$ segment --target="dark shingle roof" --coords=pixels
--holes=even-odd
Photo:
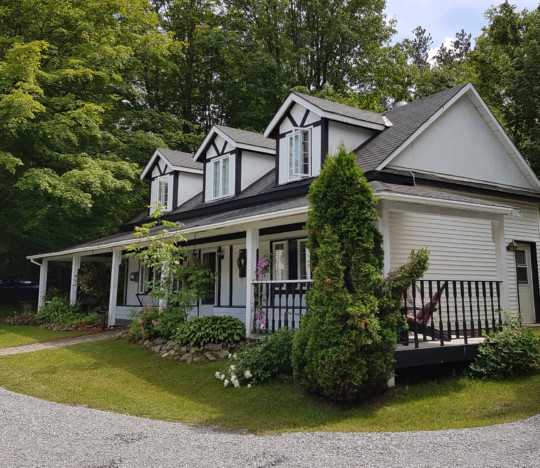
[[[298,96],[322,110],[331,113],[351,118],[362,121],[374,123],[375,124],[387,126],[387,123],[381,114],[374,113],[335,102],[326,100],[296,92],[292,93]]]
[[[490,207],[502,207],[515,208],[508,205],[481,199],[469,197],[452,192],[448,192],[420,185],[412,185],[392,184],[379,181],[371,181],[370,184],[374,192],[379,196],[384,193],[390,193],[425,198],[430,198],[438,200],[472,204]]]
[[[170,150],[168,149],[158,148],[159,153],[172,165],[176,167],[183,167],[191,169],[196,169],[203,170],[203,164],[198,162],[193,161],[193,154],[179,151]]]
[[[409,138],[428,120],[460,91],[467,84],[464,84],[424,98],[417,100],[403,106],[395,108],[383,114],[392,122],[393,126],[386,129],[369,140],[359,147],[355,152],[358,165],[364,171],[368,171],[373,170],[384,161],[401,145]]]
[[[245,130],[237,129],[225,126],[220,125],[216,125],[216,127],[236,142],[242,144],[264,148],[275,150],[275,140],[265,137],[261,134]]]

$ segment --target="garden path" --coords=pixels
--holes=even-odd
[[[53,341],[42,342],[0,349],[0,357],[3,356],[18,354],[57,348],[77,344],[101,340],[117,336],[123,333],[124,330],[120,329],[114,329],[107,331],[66,338]]]

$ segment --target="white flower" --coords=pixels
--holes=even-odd
[[[247,388],[251,388],[251,384],[249,384],[248,383]]]
[[[235,365],[231,365],[230,368],[231,371],[234,371],[235,369]]]
[[[215,377],[219,379],[221,378],[221,376],[219,372],[217,370],[215,373]]]
[[[247,369],[244,373],[245,378],[248,379],[252,378],[252,375],[250,371],[248,370]]]
[[[231,359],[232,356],[229,352],[228,357],[228,359]]]
[[[233,354],[232,358],[236,360],[237,358],[237,354],[235,354],[237,353]]]
[[[237,380],[237,376],[233,373],[231,373],[231,379],[232,381]]]
[[[238,380],[234,380],[233,383],[234,387],[236,388],[240,387],[240,384]]]
[[[230,380],[226,379],[224,381],[224,387],[227,387],[229,383],[229,381]]]
[[[225,376],[224,374],[220,374],[220,379],[223,380],[224,380]]]

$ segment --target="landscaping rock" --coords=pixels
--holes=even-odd
[[[213,343],[208,343],[204,345],[203,348],[212,351],[219,351],[221,348],[221,344]]]
[[[223,350],[218,352],[218,358],[221,359],[227,359],[229,354],[230,353],[226,350]]]
[[[193,358],[193,362],[197,363],[201,363],[208,362],[208,359],[203,355],[201,356],[196,356]]]
[[[208,352],[203,356],[210,362],[212,362],[216,361],[216,358],[212,353]]]
[[[189,363],[188,364],[192,363],[193,359],[193,357],[190,353],[186,353],[188,354],[185,354],[180,357],[180,361],[185,362]]]
[[[164,338],[157,338],[159,339],[155,340],[155,344],[158,345],[162,345],[166,343],[168,341]]]
[[[153,348],[152,349],[154,353],[159,353],[161,351],[162,347],[162,345],[158,345]]]

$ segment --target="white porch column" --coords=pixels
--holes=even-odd
[[[108,321],[108,326],[112,326],[115,325],[115,318],[117,297],[118,285],[119,266],[121,262],[122,256],[122,249],[113,250],[112,259],[111,271],[110,290],[109,300]]]
[[[257,260],[257,251],[259,243],[259,228],[251,228],[246,231],[246,300],[246,318],[245,322],[246,326],[246,336],[250,336],[252,328],[252,316],[253,294],[253,287],[252,282],[254,278]]]
[[[77,277],[81,262],[81,255],[75,255],[72,259],[72,271],[71,275],[70,296],[70,304],[75,304],[77,297]]]
[[[507,257],[505,236],[504,229],[504,221],[501,216],[501,219],[496,221],[492,221],[491,225],[492,231],[492,238],[495,245],[497,270],[499,275],[499,279],[502,281],[501,292],[501,306],[504,311],[509,312],[509,308],[510,304],[509,299],[509,292],[508,277],[506,256]]]
[[[48,260],[42,258],[42,262],[40,268],[39,288],[38,293],[38,312],[44,304],[47,284],[48,268]]]
[[[379,217],[377,221],[377,228],[382,236],[383,238],[383,251],[384,255],[383,268],[383,276],[386,277],[390,271],[391,267],[390,239],[389,218],[389,211],[386,202],[380,200],[381,207],[379,210]]]

